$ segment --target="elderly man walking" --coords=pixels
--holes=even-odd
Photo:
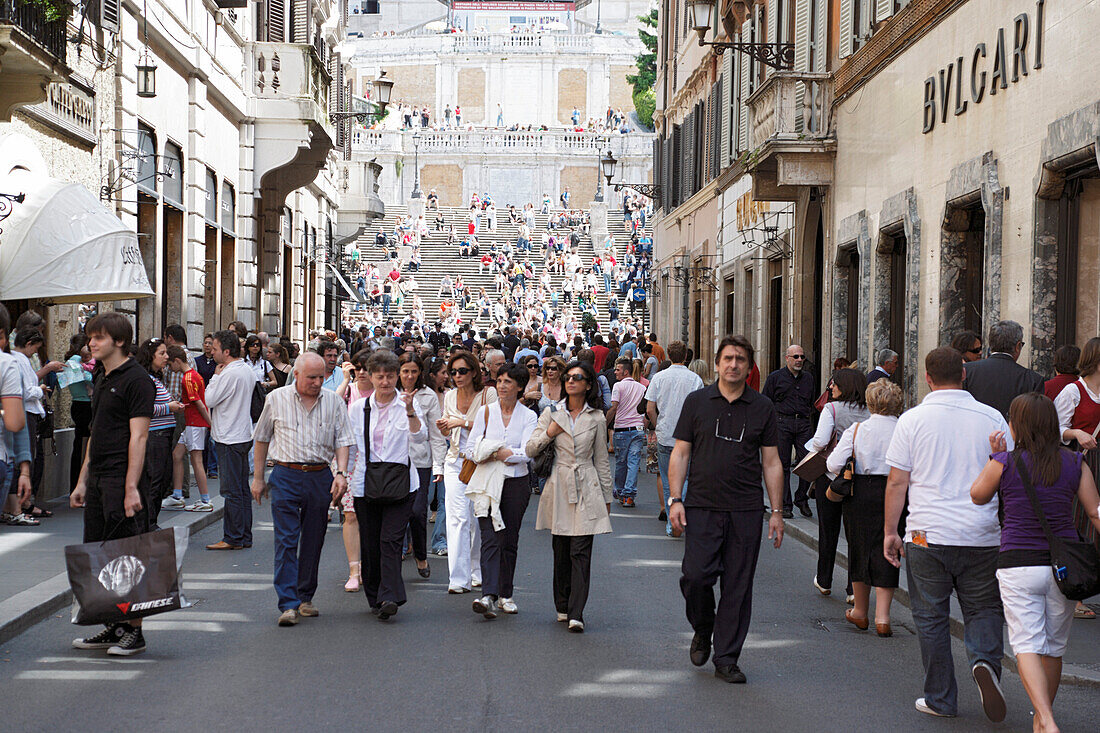
[[[866,374],[866,380],[869,385],[880,379],[891,379],[899,366],[899,355],[894,351],[890,349],[882,349],[877,353],[876,366]]]
[[[995,408],[1007,419],[1010,404],[1015,397],[1026,392],[1044,392],[1044,377],[1036,372],[1017,363],[1023,347],[1023,328],[1018,322],[1005,320],[994,324],[990,329],[988,341],[990,357],[967,364],[962,388],[971,393],[977,401]]]
[[[350,447],[354,442],[344,403],[336,393],[321,387],[325,377],[325,362],[321,356],[306,351],[294,365],[295,382],[270,392],[255,428],[255,464],[257,468],[251,487],[252,496],[258,505],[270,489],[275,541],[274,582],[281,614],[278,619],[279,626],[294,626],[302,616],[313,617],[320,615],[312,600],[318,584],[318,567],[328,519],[328,507],[337,503],[347,488],[346,473]],[[266,484],[262,468],[269,456],[275,465]],[[335,478],[329,468],[334,456],[337,467]]]
[[[793,517],[792,505],[798,507],[803,517],[813,517],[808,500],[809,482],[800,478],[792,502],[790,485],[791,469],[791,452],[793,447],[797,462],[802,460],[807,452],[805,445],[814,434],[813,416],[815,412],[813,404],[817,394],[817,386],[813,376],[805,370],[806,356],[802,347],[796,344],[786,349],[785,366],[769,373],[761,393],[773,402],[777,414],[779,439],[778,450],[784,473],[783,485],[784,497],[782,509],[784,519]]]

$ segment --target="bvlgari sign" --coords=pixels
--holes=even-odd
[[[932,132],[937,123],[947,124],[949,110],[956,117],[966,112],[970,103],[979,104],[988,96],[994,96],[1029,75],[1029,71],[1037,71],[1043,67],[1043,35],[1045,0],[1037,0],[1033,19],[1026,13],[1017,14],[1010,27],[999,27],[992,50],[983,42],[977,44],[969,57],[959,56],[953,62],[925,80],[924,85],[923,133]]]

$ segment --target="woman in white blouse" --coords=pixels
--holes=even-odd
[[[349,410],[349,419],[356,442],[351,451],[352,466],[349,487],[352,494],[360,532],[363,584],[372,612],[383,621],[397,613],[398,607],[406,602],[406,596],[401,571],[402,546],[419,484],[418,472],[410,457],[413,446],[428,441],[428,434],[423,414],[412,394],[398,395],[397,388],[399,365],[396,355],[384,349],[372,354],[367,364],[374,390],[368,398],[358,400]],[[407,463],[409,467],[409,492],[405,499],[394,502],[380,502],[364,498],[364,482],[368,462]],[[369,407],[369,446],[364,416]]]
[[[885,507],[885,490],[889,469],[885,457],[904,404],[900,387],[885,379],[879,379],[866,388],[866,403],[871,415],[867,420],[855,423],[845,430],[827,461],[827,469],[835,474],[840,471],[850,456],[854,456],[855,474],[852,495],[842,503],[849,550],[849,574],[854,594],[854,606],[845,613],[846,619],[861,630],[868,628],[870,589],[874,586],[876,595],[875,628],[879,636],[891,637],[890,608],[894,592],[898,586],[899,570],[886,560],[883,552]],[[899,526],[899,532],[904,536],[904,529]]]
[[[419,486],[413,506],[409,525],[412,549],[420,576],[426,579],[430,577],[430,568],[427,561],[427,513],[429,489],[433,480],[442,480],[443,464],[447,449],[446,440],[435,423],[442,415],[440,402],[435,391],[426,385],[423,364],[417,356],[411,353],[405,353],[398,358],[401,389],[404,394],[412,394],[420,412],[425,418],[429,440],[422,443],[413,443],[410,447],[410,457],[418,472]]]
[[[520,365],[508,364],[498,373],[496,383],[498,401],[477,412],[466,446],[466,454],[472,456],[479,440],[498,442],[503,444],[485,463],[502,462],[503,483],[499,498],[499,514],[504,526],[496,531],[491,515],[477,517],[481,535],[481,565],[484,596],[473,602],[473,610],[489,619],[496,618],[498,605],[500,612],[514,614],[518,609],[512,597],[520,527],[531,494],[526,445],[537,425],[537,415],[517,400],[529,380],[528,370]],[[475,485],[476,476],[469,485],[473,489],[485,488]]]
[[[840,436],[850,425],[870,417],[865,403],[866,377],[856,369],[846,368],[835,371],[830,382],[830,400],[821,412],[815,435],[805,444],[808,451],[824,451],[835,436]],[[832,472],[817,480],[814,489],[818,523],[818,564],[813,586],[823,595],[830,595],[837,547],[842,524],[841,506],[825,498],[825,491],[829,482],[836,474]],[[848,595],[852,594],[850,581]]]

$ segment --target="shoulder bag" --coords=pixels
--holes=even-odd
[[[556,457],[556,447],[555,449],[556,438],[550,440],[545,448],[532,459],[531,468],[532,473],[538,478],[546,479],[551,475]],[[552,421],[553,406],[545,408],[550,411]]]
[[[459,476],[459,480],[464,484],[469,483],[477,467],[477,463],[463,455],[463,461]],[[489,416],[489,405],[486,403],[484,407],[484,425],[482,438],[484,438],[487,432],[487,427]],[[486,393],[483,390],[482,395]]]
[[[370,432],[370,403],[369,398],[364,402],[364,482],[363,499],[380,503],[396,503],[408,497],[410,493],[410,464],[370,460],[371,439]]]
[[[826,490],[826,497],[832,502],[841,502],[853,496],[854,485],[855,467],[856,438],[858,434],[858,429],[861,423],[856,423],[854,428],[851,454],[840,471]]]
[[[1015,465],[1034,511],[1041,525],[1049,545],[1052,570],[1056,584],[1068,600],[1081,601],[1100,592],[1100,557],[1095,546],[1091,543],[1062,539],[1054,535],[1046,518],[1029,475],[1020,455],[1015,450],[1012,454]]]
[[[828,444],[822,450],[808,452],[800,462],[792,468],[792,473],[812,484],[827,473],[826,462],[828,458],[838,441],[838,436],[835,427]],[[835,405],[832,411],[835,426],[836,420]]]

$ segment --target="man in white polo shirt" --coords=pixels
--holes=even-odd
[[[638,469],[646,450],[644,426],[645,415],[638,412],[637,407],[647,389],[631,377],[633,364],[630,358],[624,357],[616,360],[614,370],[616,381],[612,390],[611,406],[607,413],[607,422],[613,426],[614,434],[613,440],[615,455],[614,494],[624,508],[633,508],[636,502]]]
[[[1003,611],[996,576],[1000,531],[995,504],[975,505],[970,499],[970,487],[990,457],[990,434],[1002,430],[1012,446],[1007,424],[999,411],[979,402],[962,387],[964,376],[962,354],[947,346],[930,351],[925,360],[926,380],[932,392],[918,405],[900,416],[885,459],[891,469],[886,490],[884,556],[899,568],[901,555],[905,555],[908,587],[925,670],[924,696],[916,700],[916,708],[925,714],[953,718],[958,708],[949,626],[950,598],[954,590],[963,612],[968,659],[988,717],[996,723],[1004,719],[1007,710],[999,684],[1003,651]],[[904,544],[897,531],[907,495],[909,501]]]
[[[650,421],[655,427],[658,449],[658,465],[662,484],[664,504],[661,513],[666,519],[666,535],[673,536],[675,532],[667,518],[666,510],[670,493],[668,473],[669,460],[676,441],[673,434],[679,419],[682,406],[687,395],[704,387],[702,379],[686,367],[688,352],[686,345],[680,341],[674,341],[667,347],[667,354],[672,363],[670,367],[655,374],[646,390],[647,414]],[[686,491],[687,481],[682,488]],[[679,537],[679,529],[675,535]]]

